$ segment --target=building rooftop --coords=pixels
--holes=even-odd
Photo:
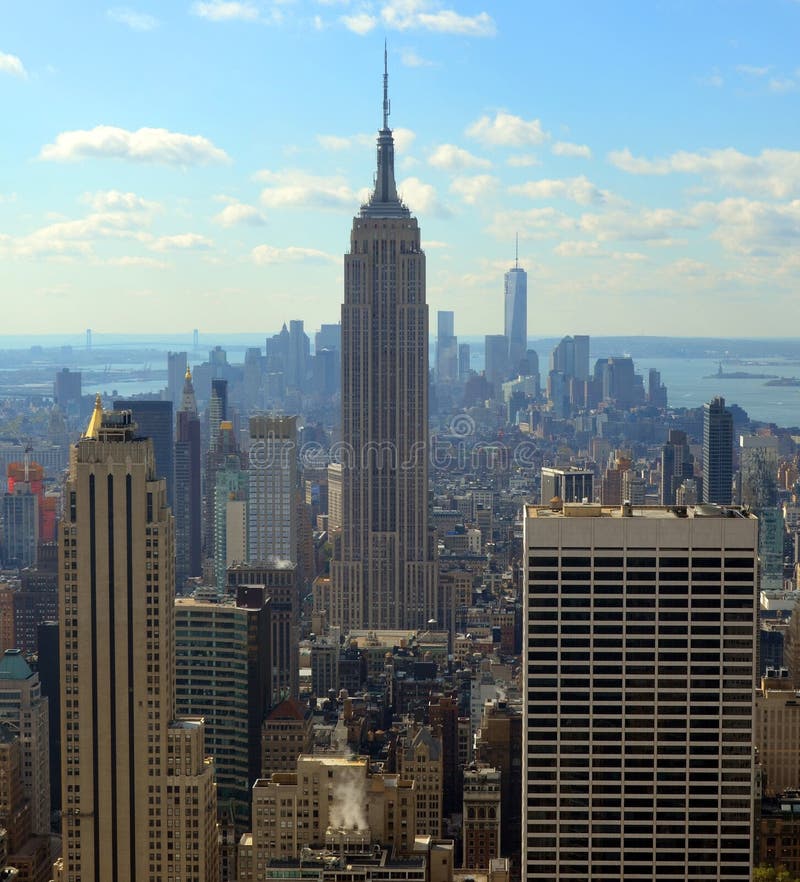
[[[0,660],[0,680],[26,680],[33,676],[33,672],[23,656],[21,650],[17,649],[7,649]]]
[[[305,720],[311,715],[311,711],[309,707],[296,699],[285,699],[273,708],[267,716],[267,721],[286,720]]]
[[[566,503],[557,507],[529,504],[525,506],[525,513],[527,518],[576,518],[580,517],[623,518],[628,517],[654,519],[719,518],[730,518],[755,519],[754,515],[738,506],[722,506],[715,504],[701,504],[685,506],[644,506],[625,503],[620,506],[603,506],[597,503]]]

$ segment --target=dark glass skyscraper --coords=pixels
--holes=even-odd
[[[703,489],[702,494],[703,502],[730,504],[732,500],[732,490],[733,420],[731,412],[725,406],[725,398],[716,397],[704,405],[703,422]]]
[[[148,438],[152,440],[155,457],[156,475],[166,480],[168,502],[171,507],[174,502],[173,402],[168,401],[141,399],[116,399],[114,403],[114,409],[131,411],[136,428],[136,435],[140,438]]]

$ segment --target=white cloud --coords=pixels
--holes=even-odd
[[[507,157],[506,164],[513,167],[533,167],[541,164],[539,158],[531,154],[518,154]]]
[[[746,64],[740,64],[736,66],[736,70],[740,73],[750,76],[757,77],[764,77],[769,71],[771,66],[758,66]]]
[[[16,76],[22,79],[27,79],[28,75],[26,70],[21,60],[18,56],[0,51],[0,73],[7,73],[11,75]]]
[[[260,265],[287,263],[339,263],[341,258],[316,249],[296,246],[291,246],[282,248],[264,244],[254,248],[251,253],[253,261]]]
[[[583,231],[593,235],[600,241],[617,240],[627,240],[648,242],[662,240],[672,241],[672,235],[675,230],[684,230],[696,228],[698,224],[694,218],[671,209],[640,209],[633,211],[618,210],[602,214],[583,214],[579,220],[578,225]]]
[[[577,240],[568,240],[562,242],[554,248],[554,253],[561,257],[571,258],[576,257],[599,258],[609,259],[613,261],[643,262],[648,260],[647,256],[638,252],[630,252],[608,251],[601,250],[599,243],[595,241]]]
[[[267,184],[261,194],[261,202],[271,208],[304,207],[337,210],[354,210],[367,198],[368,190],[355,191],[340,177],[331,177],[315,176],[299,170],[286,170],[278,172],[264,170],[257,173],[256,180]]]
[[[421,29],[441,33],[482,37],[494,36],[496,32],[495,22],[487,12],[481,12],[470,16],[461,14],[452,9],[443,9],[428,0],[390,0],[382,5],[380,14],[383,24],[388,28],[404,31],[414,29]]]
[[[412,68],[429,67],[434,66],[434,62],[419,56],[414,50],[408,49],[401,52],[401,61],[404,66]]]
[[[151,212],[161,208],[158,202],[146,200],[134,193],[115,190],[110,190],[84,194],[81,201],[89,205],[97,212]]]
[[[378,22],[377,18],[367,13],[359,13],[342,17],[342,21],[347,29],[359,35],[365,35],[374,29]]]
[[[554,249],[554,253],[562,257],[575,257],[594,256],[598,254],[600,250],[599,244],[595,241],[573,240],[560,242]]]
[[[200,234],[192,233],[185,233],[158,237],[150,241],[149,246],[152,250],[163,252],[174,250],[207,250],[213,246],[213,242],[207,237]]]
[[[709,86],[715,88],[720,88],[724,86],[724,79],[718,70],[714,69],[711,74],[700,78],[699,82],[703,85]]]
[[[74,130],[60,133],[52,144],[45,145],[40,152],[40,159],[51,161],[74,161],[87,158],[116,158],[139,162],[185,165],[229,161],[227,154],[203,136],[184,134],[158,128],[143,128],[133,131],[117,127],[100,125],[90,130]]]
[[[411,146],[416,137],[416,133],[412,130],[407,128],[399,127],[392,130],[397,152],[402,153],[406,152]]]
[[[609,160],[617,167],[631,174],[644,175],[663,175],[678,173],[710,176],[722,185],[744,191],[768,194],[777,198],[784,198],[800,191],[800,151],[791,151],[779,149],[766,149],[756,156],[747,155],[733,148],[720,149],[701,152],[679,151],[665,158],[649,159],[632,156],[629,149],[609,153]]]
[[[598,188],[584,176],[565,179],[543,179],[509,187],[509,193],[526,196],[533,199],[550,199],[563,198],[582,205],[601,204],[608,202],[611,198],[611,194]]]
[[[230,227],[239,225],[256,226],[263,226],[266,222],[264,216],[256,207],[241,203],[233,203],[225,206],[220,213],[214,217],[214,221],[224,227]]]
[[[149,31],[158,27],[160,23],[158,19],[149,14],[136,11],[126,7],[115,7],[107,10],[107,16],[112,20],[136,31]]]
[[[328,135],[317,135],[316,137],[319,144],[326,150],[336,152],[349,150],[356,146],[372,146],[375,142],[375,136],[367,134],[356,134],[351,136]]]
[[[489,228],[489,232],[500,240],[509,241],[518,233],[521,239],[536,239],[553,237],[566,230],[575,230],[577,226],[576,219],[550,206],[523,210],[507,210],[496,213]]]
[[[435,149],[428,160],[429,164],[434,167],[447,171],[456,171],[468,168],[486,168],[491,167],[491,162],[487,159],[476,156],[461,148],[451,144],[442,144]]]
[[[710,202],[700,203],[693,208],[693,216],[702,222],[714,224],[715,228],[711,235],[728,251],[745,255],[765,256],[787,251],[795,252],[800,246],[800,198],[784,204],[772,204],[740,197],[732,197],[716,203]]]
[[[109,258],[106,262],[110,265],[123,267],[127,268],[132,267],[140,267],[156,269],[165,269],[170,266],[167,262],[156,258],[145,256],[121,256]]]
[[[248,2],[235,2],[235,0],[209,0],[209,2],[195,2],[192,7],[192,14],[216,22],[239,21],[258,21],[260,12],[256,6]]]
[[[96,242],[106,239],[127,239],[145,241],[150,237],[144,230],[151,222],[150,212],[131,207],[120,210],[101,210],[92,212],[83,218],[67,220],[57,220],[26,235],[15,238],[8,236],[0,239],[0,244],[8,255],[19,257],[63,257],[73,255],[92,256]]]
[[[567,142],[557,142],[552,145],[551,150],[553,154],[558,156],[575,157],[590,159],[592,155],[591,150],[588,145],[584,145]]]
[[[450,186],[450,190],[468,204],[474,204],[490,195],[497,189],[498,179],[491,175],[481,174],[482,175],[455,177]]]
[[[525,120],[519,116],[503,111],[498,111],[493,118],[485,115],[473,123],[466,130],[467,135],[490,145],[503,146],[524,146],[540,144],[549,138],[549,134],[543,130],[540,119]]]
[[[412,176],[398,183],[397,189],[403,200],[413,212],[443,217],[449,217],[451,212],[439,199],[434,187]]]
[[[768,87],[771,92],[780,94],[795,91],[797,87],[797,83],[793,80],[788,78],[772,78],[769,82]]]

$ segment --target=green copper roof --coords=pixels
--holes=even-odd
[[[15,649],[10,649],[5,651],[4,655],[0,661],[0,680],[25,680],[31,677],[33,673],[23,656],[21,650]]]

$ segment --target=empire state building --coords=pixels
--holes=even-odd
[[[397,195],[394,171],[394,139],[389,124],[388,79],[385,54],[383,124],[377,139],[377,168],[374,191],[353,222],[349,252],[344,257],[344,302],[342,306],[342,400],[341,531],[335,539],[331,573],[330,619],[333,624],[352,629],[416,629],[437,616],[435,555],[428,515],[428,308],[426,302],[425,262],[418,223]]]

